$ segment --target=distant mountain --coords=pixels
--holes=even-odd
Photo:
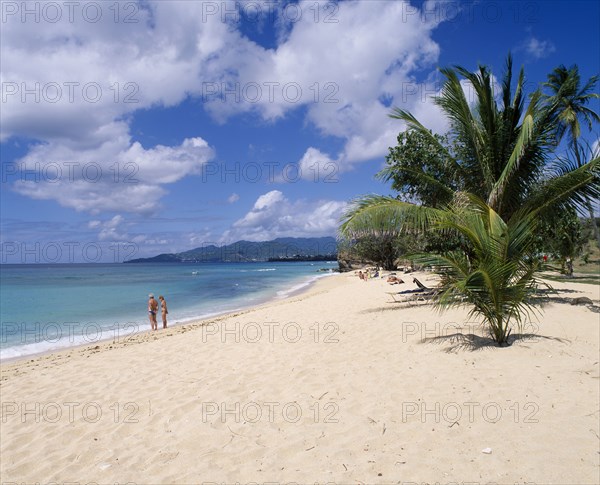
[[[337,256],[337,243],[334,237],[308,238],[278,238],[271,241],[259,242],[252,242],[242,240],[229,245],[221,246],[209,245],[178,253],[164,253],[153,257],[133,259],[124,263],[170,262],[235,262],[282,261],[292,261],[313,260],[318,257],[322,258],[327,257],[334,261]]]

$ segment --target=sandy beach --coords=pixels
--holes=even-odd
[[[522,337],[506,348],[493,347],[483,338],[468,338],[468,334],[484,335],[476,321],[468,321],[466,309],[455,309],[439,315],[429,304],[395,304],[387,293],[414,287],[413,283],[391,286],[383,280],[361,281],[351,273],[325,278],[300,295],[218,318],[1,365],[1,475],[3,483],[135,483],[139,484],[246,483],[476,483],[597,484],[600,476],[599,286],[552,282],[556,291],[542,307],[543,313],[522,328]],[[595,301],[594,307],[572,306],[567,300],[584,295]],[[425,284],[433,284],[433,275],[422,273],[417,275]]]

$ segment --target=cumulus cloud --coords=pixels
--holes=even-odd
[[[272,54],[273,74],[277,78],[294,80],[304,88],[302,101],[308,108],[307,117],[323,134],[339,137],[346,141],[343,151],[334,157],[341,163],[350,164],[382,156],[402,127],[398,122],[388,118],[389,105],[397,105],[412,109],[416,104],[410,100],[402,100],[402,94],[408,84],[417,84],[411,73],[436,61],[440,47],[430,39],[430,33],[437,23],[425,21],[418,15],[409,15],[416,10],[406,2],[351,1],[339,3],[338,22],[334,24],[317,23],[308,20],[295,24],[288,37]],[[277,106],[264,107],[267,114]],[[382,97],[388,99],[387,103],[380,102]]]
[[[309,181],[314,182],[334,183],[339,180],[338,175],[340,171],[340,160],[334,160],[327,155],[323,153],[318,149],[313,147],[309,147],[297,164],[299,178]]]
[[[347,202],[330,200],[309,201],[303,200],[289,201],[280,190],[274,190],[259,196],[253,207],[245,216],[234,223],[231,229],[225,232],[221,239],[224,243],[240,240],[261,241],[287,236],[296,237],[314,237],[335,235],[337,230],[339,217],[347,206]]]
[[[538,59],[546,58],[556,51],[554,44],[550,41],[538,39],[532,36],[528,39],[521,45],[519,50],[523,50],[533,58],[537,60]]]
[[[93,220],[88,223],[88,227],[94,229],[99,229],[98,237],[100,241],[127,241],[131,240],[128,234],[122,227],[124,223],[124,218],[120,215],[115,215],[114,217],[106,221]]]
[[[391,104],[422,111],[424,124],[436,119],[432,110],[421,107],[421,101],[403,96],[408,86],[416,84],[414,72],[434,65],[440,48],[431,38],[431,32],[443,19],[436,15],[420,16],[418,9],[403,1],[353,0],[338,3],[309,1],[291,5],[268,2],[173,2],[155,1],[121,4],[117,11],[100,2],[101,15],[98,21],[85,20],[81,6],[75,6],[72,21],[65,5],[57,3],[64,11],[58,22],[21,22],[20,12],[9,16],[3,24],[2,59],[3,110],[1,138],[19,134],[83,151],[101,146],[127,134],[129,119],[136,111],[157,106],[174,106],[189,98],[197,99],[219,123],[241,113],[252,112],[272,122],[299,108],[306,108],[306,120],[323,133],[346,141],[341,153],[330,156],[339,164],[351,164],[382,156],[403,126],[387,117]],[[240,19],[254,19],[254,29],[267,22],[275,22],[280,29],[276,47],[263,47],[242,33]],[[131,147],[122,149],[133,154],[139,149],[130,139]],[[158,150],[153,154],[158,160],[162,154]],[[136,23],[125,23],[127,16]],[[32,1],[28,7],[42,4]]]
[[[72,148],[67,144],[54,141],[33,147],[17,164],[21,173],[34,173],[32,178],[23,177],[14,183],[13,189],[23,195],[42,200],[55,200],[62,206],[96,214],[106,211],[124,211],[134,213],[148,213],[157,209],[160,198],[167,192],[163,186],[177,181],[188,175],[200,173],[203,165],[214,156],[214,152],[201,137],[186,139],[179,146],[169,147],[160,145],[146,150],[137,142],[132,143],[127,135],[123,133],[118,137],[94,149]]]

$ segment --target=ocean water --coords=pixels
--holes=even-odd
[[[146,263],[133,264],[0,265],[0,360],[109,339],[124,338],[131,334],[150,329],[147,311],[148,294],[164,295],[169,311],[168,320],[170,326],[262,303],[272,299],[284,297],[318,279],[332,273],[318,272],[319,268],[336,269],[338,264],[327,262],[295,262],[291,263]],[[157,316],[159,329],[163,326],[159,312]]]

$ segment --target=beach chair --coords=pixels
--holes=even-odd
[[[437,290],[431,290],[425,291],[417,292],[397,302],[400,303],[414,303],[418,304],[419,302],[428,303],[432,301],[435,296],[439,293]]]
[[[414,279],[413,277],[413,281],[418,287],[419,288],[424,291],[430,291],[433,289],[426,286],[415,277]]]
[[[418,289],[409,290],[405,290],[398,292],[385,292],[394,300],[389,303],[402,303],[407,296],[408,295],[412,297],[416,294],[423,293],[424,290],[417,288]],[[400,299],[396,299],[400,297],[403,297]]]

